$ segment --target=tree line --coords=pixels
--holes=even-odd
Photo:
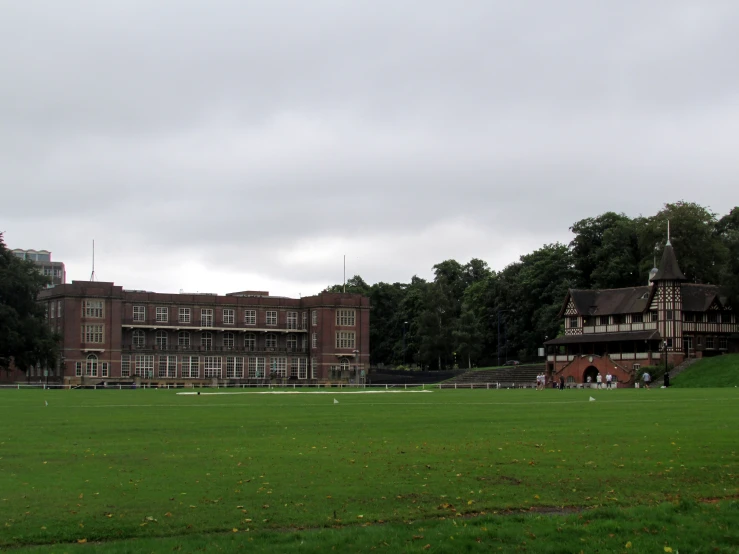
[[[739,208],[735,207],[723,217],[698,204],[681,201],[667,205],[655,215],[631,218],[622,213],[608,212],[578,221],[570,228],[575,238],[568,244],[547,244],[497,272],[491,269],[485,261],[474,258],[464,264],[454,260],[445,260],[433,266],[434,278],[430,282],[414,275],[408,283],[377,283],[369,286],[358,274],[347,281],[346,291],[369,296],[372,307],[370,322],[371,363],[437,369],[494,365],[507,359],[534,360],[544,340],[563,334],[563,321],[557,316],[568,289],[616,288],[646,285],[649,271],[659,260],[666,240],[667,222],[682,271],[690,282],[720,284],[734,306],[739,304]],[[325,291],[342,292],[344,285],[332,285]]]

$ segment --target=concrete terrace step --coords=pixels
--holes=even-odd
[[[669,373],[670,379],[671,379],[680,374],[699,360],[702,358],[688,358],[676,367],[673,368]]]
[[[537,375],[545,371],[545,367],[542,363],[537,365],[515,366],[485,370],[468,371],[446,382],[446,384],[475,384],[498,383],[535,383]]]

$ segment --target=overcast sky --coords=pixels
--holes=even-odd
[[[497,270],[546,243],[569,242],[572,222],[611,210],[634,216],[655,214],[666,202],[693,201],[723,214],[738,203],[739,143],[739,1],[722,1],[537,1],[177,0],[20,0],[3,3],[0,27],[0,227],[10,248],[48,249],[67,266],[67,280],[90,278],[92,239],[96,245],[96,277],[134,290],[220,292],[250,289],[291,296],[312,294],[342,279],[342,256],[347,255],[347,275],[360,274],[367,281],[408,282],[413,274],[431,278],[433,264],[452,257],[463,263],[476,256]]]

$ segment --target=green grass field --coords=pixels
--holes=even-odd
[[[0,547],[18,551],[71,552],[90,550],[117,552],[208,551],[316,552],[320,551],[455,552],[665,552],[737,552],[739,540],[739,388],[593,391],[473,390],[364,394],[256,394],[187,396],[164,390],[93,391],[2,390],[0,396]]]
[[[739,387],[739,354],[732,354],[714,357],[701,359],[675,378],[672,383],[674,387],[687,388]]]

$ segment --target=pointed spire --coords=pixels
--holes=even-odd
[[[673,247],[669,239],[669,222],[668,224],[668,240],[665,246],[657,274],[653,277],[652,281],[668,280],[679,281],[683,281],[687,280],[679,267]]]
[[[670,222],[668,218],[667,223],[667,240],[666,244],[667,246],[671,246],[670,235]]]

